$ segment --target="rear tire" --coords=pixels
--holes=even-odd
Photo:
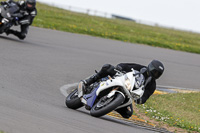
[[[67,97],[65,102],[67,107],[73,109],[77,109],[83,106],[83,104],[78,96],[78,89],[76,89],[70,93]]]
[[[103,98],[100,99],[92,108],[90,112],[91,115],[95,117],[99,117],[105,115],[110,112],[114,110],[120,105],[124,102],[125,98],[124,97],[121,93],[116,93],[113,98],[114,99],[109,98],[111,99],[109,99],[105,102],[106,104],[104,105],[102,104],[103,100]],[[112,100],[110,102],[108,102],[108,100]],[[101,107],[99,106],[102,105],[104,106]],[[107,101],[108,103],[106,103]]]

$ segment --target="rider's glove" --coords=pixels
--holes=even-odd
[[[118,65],[114,68],[117,70],[121,72],[122,72],[122,67],[119,65]]]

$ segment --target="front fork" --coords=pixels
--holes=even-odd
[[[81,102],[85,104],[86,109],[90,110],[93,106],[95,102],[97,97],[96,92],[98,90],[99,86],[97,87],[93,90],[92,91],[90,94],[83,94],[83,89],[82,91],[83,84],[81,83],[79,83],[78,90],[78,95],[81,101]],[[125,99],[125,95],[120,91],[119,92],[119,87],[117,87],[111,91],[109,91],[111,92],[107,94],[106,97],[109,98],[113,97],[116,93],[120,93]]]
[[[114,93],[120,93],[125,99],[125,95],[120,91],[118,91],[119,87],[117,87],[111,91],[107,96],[107,98],[110,98],[116,94]]]
[[[78,96],[79,98],[83,97],[83,96],[84,92],[83,94],[84,89],[83,91],[84,87],[85,87],[83,82],[80,82],[78,85]]]

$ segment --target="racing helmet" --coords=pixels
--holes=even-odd
[[[161,76],[164,71],[164,66],[161,62],[157,60],[152,60],[154,61],[151,61],[147,68],[147,70],[150,76],[151,76],[155,79],[157,79]]]
[[[31,11],[35,9],[36,4],[36,0],[26,0],[26,8]]]

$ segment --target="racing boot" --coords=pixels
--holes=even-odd
[[[89,86],[93,83],[97,81],[99,78],[100,80],[100,77],[98,73],[95,74],[88,78],[84,80],[82,80],[85,85],[85,86]]]
[[[84,84],[87,86],[88,86],[95,82],[99,79],[105,77],[109,75],[112,76],[116,74],[115,67],[109,64],[107,64],[103,65],[103,66],[99,72],[96,71],[96,74],[95,74],[87,79],[83,80]]]
[[[14,30],[10,29],[6,31],[6,33],[7,35],[12,34],[17,36],[18,34],[18,32]]]
[[[93,83],[100,79],[101,78],[108,76],[108,75],[112,76],[117,72],[113,70],[116,68],[115,67],[109,64],[107,64],[103,65],[103,66],[99,72],[96,71],[96,72],[97,73],[92,76],[86,79],[81,81],[79,84],[78,90],[78,94],[80,94],[79,97],[83,96],[85,94],[87,94],[85,93],[91,90],[88,90],[89,86]]]
[[[124,118],[128,118],[127,119],[131,117],[133,113],[133,109],[132,104],[130,105],[126,107],[125,107],[115,110],[117,112]]]
[[[100,78],[97,72],[96,74],[95,74],[92,76],[86,79],[81,81],[78,86],[78,97],[81,97],[89,91],[89,90],[86,89],[89,88],[90,85],[95,82]]]

